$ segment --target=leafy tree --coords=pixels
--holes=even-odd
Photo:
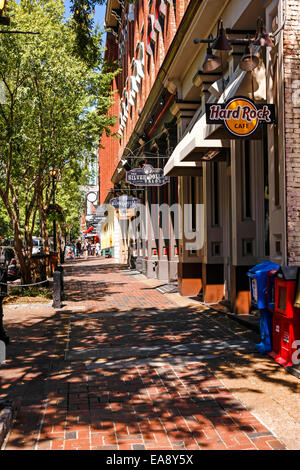
[[[72,19],[72,23],[76,36],[74,47],[74,52],[88,62],[93,63],[98,59],[98,51],[97,46],[94,41],[93,28],[94,30],[94,14],[96,5],[102,5],[106,3],[106,0],[71,0],[71,11],[73,15]],[[125,7],[126,3],[135,3],[136,0],[120,0],[119,2],[121,10]]]
[[[10,223],[10,221],[8,213],[1,199],[0,201],[0,235],[1,239],[7,239],[12,237],[13,236],[13,232]]]
[[[64,20],[63,0],[22,0],[19,4],[11,0],[7,9],[12,25],[9,29],[37,31],[41,34],[35,36],[0,34],[0,79],[4,84],[7,99],[5,104],[0,104],[0,123],[2,131],[0,137],[0,195],[11,221],[14,237],[15,247],[25,282],[30,282],[31,274],[32,236],[40,219],[42,234],[47,242],[48,237],[47,220],[47,208],[52,201],[53,191],[57,190],[59,183],[67,174],[69,179],[82,168],[79,163],[83,159],[86,152],[91,152],[103,132],[111,134],[110,127],[115,123],[115,118],[107,115],[112,99],[110,85],[115,72],[107,72],[99,54],[93,65],[73,54],[75,39],[75,33],[70,23]],[[94,45],[101,50],[101,36],[96,32],[93,37]],[[55,168],[60,178],[56,178],[53,186],[50,172],[50,168]]]

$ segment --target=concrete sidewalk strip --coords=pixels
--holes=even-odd
[[[113,348],[115,347],[107,348],[85,349],[71,350],[66,352],[65,359],[70,361],[79,360],[83,360],[91,358],[113,358],[115,359],[136,356],[137,357],[147,357],[165,353],[173,354],[192,353],[198,354],[203,353],[233,350],[237,349],[240,351],[250,351],[251,345],[246,341],[237,341],[232,344],[223,341],[211,340],[207,344],[201,343],[181,344],[172,346],[164,345],[160,346],[142,347],[137,346],[133,347]]]
[[[179,355],[170,356],[168,357],[164,356],[163,358],[159,357],[154,357],[138,359],[124,359],[126,360],[119,359],[100,361],[96,359],[92,362],[86,362],[85,366],[87,370],[108,369],[121,369],[127,367],[149,366],[154,367],[163,367],[167,365],[172,365],[173,367],[180,366],[186,364],[201,363],[215,357],[215,354],[204,354],[202,355],[185,356]]]
[[[144,310],[124,311],[104,312],[106,311],[100,312],[96,312],[77,314],[71,314],[70,317],[71,320],[79,320],[82,318],[97,319],[102,320],[106,318],[110,318],[129,317],[141,316],[145,317],[163,315],[169,315],[176,312],[176,310],[171,308],[167,310],[149,310],[151,309]],[[85,307],[78,307],[79,311],[80,310]]]

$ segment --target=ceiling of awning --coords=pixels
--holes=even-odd
[[[206,117],[205,112],[198,120],[194,125],[192,129],[184,138],[184,143],[181,148],[180,153],[180,162],[186,161],[187,162],[191,161],[196,162],[206,160],[205,155],[208,154],[212,155],[212,151],[216,156],[224,148],[229,148],[229,141],[220,139],[209,140],[205,140],[205,134],[207,125],[206,122]],[[210,161],[213,157],[209,158]]]

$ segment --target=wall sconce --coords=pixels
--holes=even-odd
[[[216,38],[211,45],[211,48],[217,50],[225,51],[226,50],[231,50],[232,48],[231,44],[228,41],[223,25],[223,21],[221,19],[219,20],[217,36]]]
[[[249,45],[247,45],[246,48],[245,53],[242,58],[239,64],[240,69],[244,71],[251,71],[255,69],[258,66],[259,62],[259,58],[255,55],[252,54],[250,50]]]
[[[217,70],[221,67],[222,63],[221,57],[214,55],[212,51],[212,47],[210,45],[207,47],[207,51],[205,59],[203,65],[203,69],[204,73],[213,72]],[[210,38],[212,38],[212,35],[210,35]]]
[[[260,16],[257,21],[257,28],[256,35],[254,40],[253,45],[257,45],[263,47],[274,47],[274,44],[270,37],[270,36],[266,31],[264,21]]]
[[[207,53],[204,63],[204,71],[209,72],[217,69],[217,66],[220,58],[212,53],[212,50],[226,51],[231,50],[233,45],[241,46],[243,45],[247,46],[251,45],[263,47],[274,47],[274,44],[271,38],[272,34],[267,33],[264,22],[262,18],[258,18],[256,32],[244,30],[224,29],[222,19],[219,19],[217,36],[214,40],[211,34],[208,39],[202,39],[194,38],[194,44],[208,44]],[[242,60],[242,66],[252,68],[248,70],[253,70],[258,64],[256,56],[252,56],[250,60],[251,53],[247,50]],[[233,38],[227,39],[226,34],[226,31],[231,34],[245,35],[246,37]],[[249,33],[256,36],[250,37]],[[249,69],[241,69],[245,71]]]

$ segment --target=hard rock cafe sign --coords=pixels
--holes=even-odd
[[[231,134],[237,137],[245,138],[256,131],[260,123],[270,124],[275,121],[275,112],[273,104],[257,104],[245,97],[236,97],[224,103],[220,104],[213,103],[206,104],[206,120],[208,124],[223,124]]]

